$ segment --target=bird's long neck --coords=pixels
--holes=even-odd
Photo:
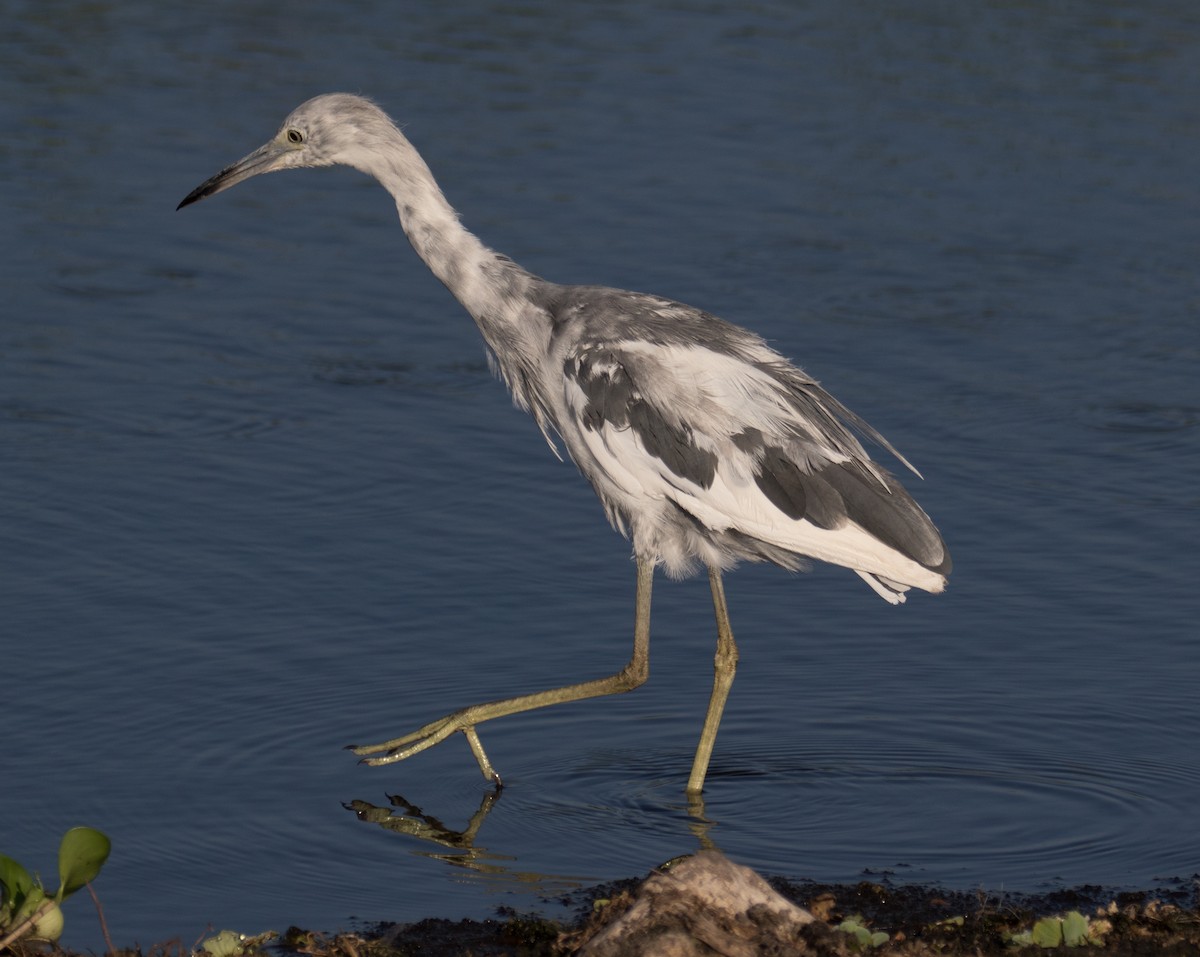
[[[414,147],[396,129],[394,140],[374,155],[363,171],[376,177],[395,199],[402,227],[418,255],[474,318],[519,406],[530,408],[541,422],[535,388],[530,378],[537,374],[536,360],[548,349],[551,330],[548,314],[532,305],[535,287],[547,287],[546,283],[488,247],[461,224],[456,213],[439,188],[429,168]]]
[[[378,179],[395,199],[402,226],[416,252],[432,271],[481,325],[486,336],[489,331],[484,325],[493,321],[499,308],[520,297],[537,279],[505,257],[488,248],[460,223],[457,213],[443,195],[427,165],[413,146],[396,130],[394,141],[374,156],[369,168],[364,170]]]

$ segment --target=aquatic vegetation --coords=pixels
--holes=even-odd
[[[1101,943],[1104,935],[1111,926],[1105,921],[1092,922],[1078,911],[1072,911],[1062,917],[1045,917],[1036,921],[1030,930],[1012,935],[1009,939],[1010,943],[1017,946],[1026,946],[1033,945],[1045,948],[1050,948],[1062,946],[1075,947]]]
[[[855,915],[844,920],[834,928],[851,936],[858,951],[865,951],[874,947],[878,947],[889,940],[889,935],[885,932],[872,930],[866,926],[861,916]]]
[[[100,831],[87,827],[75,827],[65,833],[59,846],[58,865],[60,884],[51,897],[38,879],[33,876],[19,863],[10,857],[0,854],[0,950],[23,937],[54,942],[61,936],[64,924],[61,905],[66,898],[95,879],[109,855],[112,846],[109,838]]]
[[[261,952],[265,945],[278,938],[278,933],[274,931],[267,931],[257,935],[248,935],[230,930],[224,930],[201,942],[197,953],[205,953],[212,957],[240,957]]]

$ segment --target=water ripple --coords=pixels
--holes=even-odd
[[[1091,427],[1101,431],[1132,433],[1169,433],[1195,428],[1200,422],[1200,406],[1161,404],[1146,401],[1136,402],[1114,402],[1109,405],[1092,407],[1088,409]]]

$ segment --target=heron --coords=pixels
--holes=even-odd
[[[382,765],[408,758],[462,732],[485,779],[503,785],[475,730],[482,722],[533,709],[633,690],[648,679],[651,592],[656,569],[675,579],[706,569],[717,623],[713,684],[686,788],[693,797],[701,794],[738,659],[722,577],[740,561],[769,562],[790,570],[805,570],[813,559],[852,569],[887,603],[904,603],[908,589],[943,592],[952,563],[936,525],[894,476],[868,454],[862,440],[872,441],[921,476],[887,439],[756,334],[700,309],[658,296],[595,285],[568,285],[547,281],[492,250],[463,225],[420,154],[382,108],[358,94],[334,93],[315,97],[295,108],[268,142],[202,183],[181,201],[180,209],[265,172],[343,164],[375,178],[394,198],[402,228],[419,257],[473,318],[484,340],[490,366],[506,385],[517,407],[529,412],[555,455],[561,446],[596,492],[612,526],[630,540],[636,569],[633,646],[629,663],[611,676],[461,708],[406,734],[375,745],[349,746],[367,764]]]

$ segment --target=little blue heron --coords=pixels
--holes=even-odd
[[[686,792],[700,794],[738,658],[721,576],[740,560],[768,561],[795,571],[814,558],[852,569],[884,600],[899,604],[910,587],[941,593],[952,564],[937,528],[899,482],[867,454],[855,432],[881,445],[915,473],[915,469],[875,430],[754,334],[705,312],[658,296],[596,286],[556,284],[539,278],[484,245],[462,225],[422,158],[390,118],[370,100],[346,93],[314,97],[294,110],[269,142],[200,185],[181,202],[179,209],[257,174],[292,168],[345,164],[376,178],[394,198],[402,227],[416,252],[472,316],[485,340],[490,362],[522,409],[529,411],[556,455],[556,437],[596,491],[613,526],[632,541],[637,571],[633,653],[626,667],[608,677],[464,708],[383,744],[351,747],[375,766],[405,759],[462,731],[485,777],[501,785],[475,730],[480,722],[545,706],[632,690],[647,679],[651,586],[656,565],[675,578],[706,567],[714,605],[717,633],[713,688]]]

